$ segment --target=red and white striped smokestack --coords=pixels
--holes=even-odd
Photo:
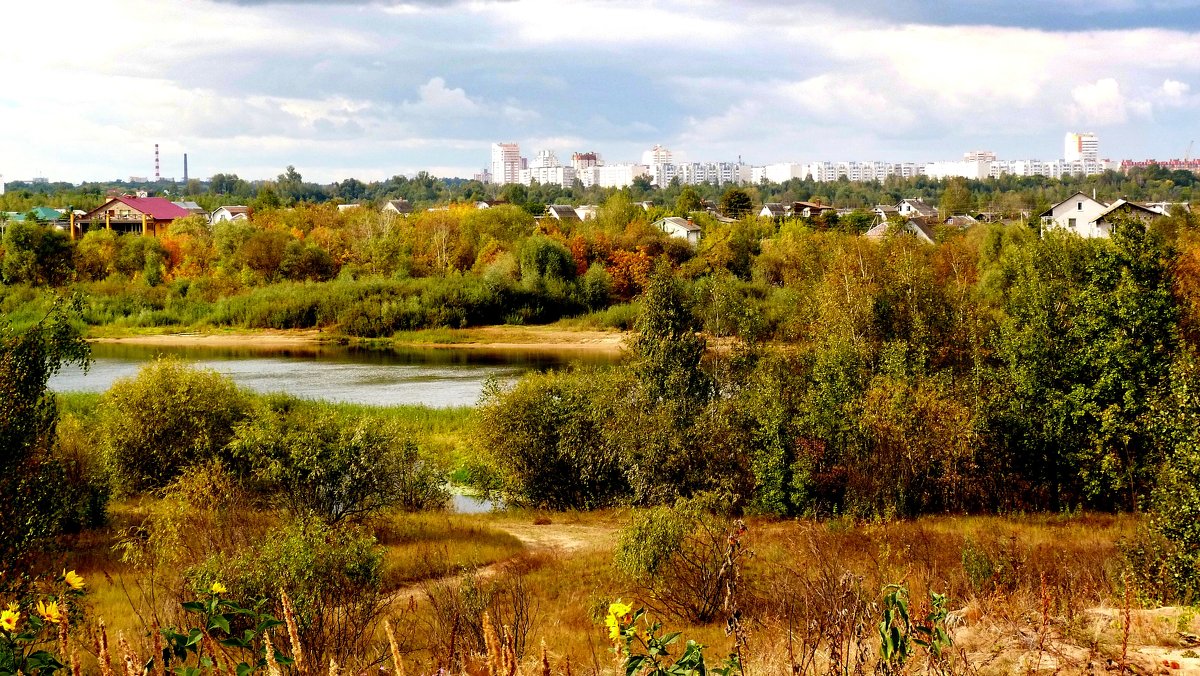
[[[155,178],[155,182],[159,182],[161,180],[160,171],[160,163],[159,148],[159,144],[156,143],[154,146],[155,152],[155,172],[154,174]]]

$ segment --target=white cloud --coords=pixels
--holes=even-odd
[[[1179,104],[1183,103],[1190,90],[1190,86],[1186,83],[1171,79],[1167,79],[1163,83],[1160,89],[1160,95],[1167,103]]]
[[[413,111],[419,110],[424,113],[439,114],[470,115],[478,113],[481,108],[479,104],[469,98],[463,88],[451,88],[446,86],[446,81],[441,77],[434,77],[418,88],[418,101],[414,104],[405,104],[406,109]]]
[[[716,7],[710,6],[699,12],[693,3],[666,2],[659,0],[607,0],[603,3],[583,0],[525,0],[520,2],[473,2],[469,6],[472,11],[491,18],[501,24],[492,40],[502,45],[557,45],[570,47],[633,44],[668,44],[683,41],[691,48],[733,47],[746,44],[751,37],[745,25],[715,14]]]
[[[1125,122],[1128,117],[1128,106],[1125,96],[1121,93],[1119,84],[1114,78],[1104,78],[1094,82],[1076,86],[1071,91],[1072,104],[1070,110],[1072,121],[1077,124],[1090,125],[1111,125]]]

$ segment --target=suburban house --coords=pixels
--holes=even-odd
[[[595,219],[598,211],[598,205],[582,205],[575,208],[575,211],[581,220],[590,220]]]
[[[908,218],[901,222],[895,223],[885,221],[873,227],[863,235],[869,239],[880,240],[892,233],[904,233],[909,234],[926,243],[933,244],[936,236],[931,226],[921,218]]]
[[[1109,236],[1116,216],[1131,217],[1140,220],[1144,225],[1155,219],[1165,215],[1161,212],[1149,207],[1121,199],[1113,203],[1096,219],[1095,223],[1098,230],[1104,233],[1104,236]]]
[[[37,206],[25,212],[5,212],[5,220],[15,222],[22,222],[30,219],[30,215],[35,221],[47,224],[60,224],[65,223],[66,217],[66,211],[43,206]]]
[[[249,206],[232,205],[230,206],[222,206],[212,212],[210,222],[214,224],[225,221],[244,220],[248,220],[252,211]]]
[[[690,244],[694,246],[699,242],[702,231],[700,226],[696,225],[692,220],[680,217],[665,217],[653,223],[652,225],[669,236],[684,239]]]
[[[964,229],[971,227],[979,222],[977,219],[972,216],[964,214],[965,215],[956,215],[947,217],[943,222],[944,225]]]
[[[899,215],[906,218],[918,217],[923,218],[935,218],[937,215],[937,210],[924,202],[922,198],[910,198],[901,200],[896,206],[896,210]]]
[[[120,232],[155,235],[165,232],[166,228],[172,221],[189,216],[189,212],[164,198],[156,197],[141,197],[119,196],[111,198],[99,207],[90,211],[79,220],[84,229],[94,229],[100,227]]]
[[[547,215],[558,220],[565,222],[577,222],[582,220],[572,206],[566,205],[551,205],[547,207]]]
[[[792,203],[791,210],[792,217],[815,218],[826,212],[838,212],[836,208],[828,205],[824,205],[819,201],[814,202],[802,201]]]
[[[780,203],[765,203],[759,213],[759,217],[778,219],[782,219],[788,216],[788,210]]]
[[[407,216],[413,212],[413,206],[405,199],[397,199],[395,200],[388,200],[382,208],[382,212],[386,214],[390,214],[402,216]]]
[[[207,220],[209,217],[209,213],[203,208],[193,201],[179,201],[171,203],[189,212],[189,214],[203,216]]]
[[[1109,204],[1097,200],[1081,192],[1076,193],[1055,205],[1041,214],[1042,223],[1047,228],[1060,228],[1068,230],[1086,238],[1110,236],[1113,217],[1120,214],[1133,216],[1145,222],[1161,216],[1160,212],[1145,206],[1121,199]]]
[[[337,205],[338,212],[343,212],[355,209],[361,208],[361,204],[357,203],[352,203],[350,204],[341,204]]]
[[[875,216],[876,223],[887,223],[892,216],[898,216],[898,211],[895,205],[877,205],[873,208],[872,212]]]

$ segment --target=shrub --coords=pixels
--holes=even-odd
[[[339,414],[333,406],[285,398],[273,400],[267,410],[238,427],[227,449],[240,467],[246,468],[259,490],[271,494],[296,515],[312,514],[332,522],[363,515],[394,505],[411,510],[438,508],[446,504],[445,473],[430,459],[420,454],[415,444],[393,425],[381,424],[366,417],[356,418]]]
[[[615,566],[632,580],[646,588],[660,611],[689,621],[707,623],[715,619],[737,574],[736,559],[740,552],[740,537],[744,530],[742,523],[708,510],[716,503],[712,495],[691,500],[679,500],[672,506],[661,506],[635,512],[629,523],[621,532],[615,556]]]
[[[612,423],[619,400],[628,383],[620,370],[579,369],[570,371],[527,375],[510,390],[502,391],[494,381],[486,387],[479,414],[481,440],[500,482],[505,501],[510,504],[552,509],[589,509],[611,504],[627,491],[618,449],[608,442],[607,427]]]
[[[196,369],[174,359],[158,359],[143,366],[136,377],[118,380],[102,398],[98,412],[101,437],[116,484],[115,489],[121,493],[135,492],[164,486],[190,465],[217,457],[232,435],[234,426],[248,415],[251,401],[230,379],[211,370]]]
[[[194,589],[207,590],[216,581],[226,586],[231,597],[257,601],[267,601],[277,617],[284,614],[277,605],[280,589],[285,590],[294,605],[301,643],[306,651],[305,659],[314,664],[328,664],[332,658],[340,664],[351,663],[367,654],[382,616],[386,599],[382,589],[383,553],[372,537],[353,527],[331,525],[317,519],[296,519],[270,530],[256,543],[231,556],[212,556],[188,572],[187,577]]]

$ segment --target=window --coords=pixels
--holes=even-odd
[[[1072,218],[1068,219],[1068,225],[1071,229],[1076,227],[1076,220],[1075,218]]]
[[[1077,210],[1080,211],[1082,210],[1082,203],[1081,201],[1077,203]]]

